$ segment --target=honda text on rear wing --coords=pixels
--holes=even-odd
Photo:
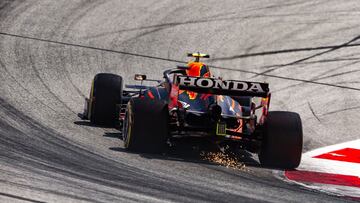
[[[195,92],[202,93],[218,95],[241,96],[250,96],[263,97],[267,97],[269,92],[269,85],[266,83],[252,82],[244,81],[228,80],[224,80],[213,78],[196,77],[180,75],[175,76],[175,84],[178,85],[180,90],[187,90]]]

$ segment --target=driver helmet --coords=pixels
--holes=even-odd
[[[186,73],[188,76],[199,77],[211,77],[211,74],[209,68],[204,64],[200,62],[192,62],[194,61],[190,62],[189,61],[188,66],[189,67],[186,71]]]

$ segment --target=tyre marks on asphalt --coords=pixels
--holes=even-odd
[[[26,198],[19,196],[5,193],[1,193],[0,191],[0,196],[3,196],[8,197],[12,199],[22,200],[23,201],[37,203],[46,203],[42,201],[33,200],[35,199]]]
[[[26,36],[19,35],[8,33],[0,32],[0,35],[9,36],[13,37],[26,39],[39,41],[57,44],[68,46],[78,47],[82,48],[95,50],[114,53],[127,55],[132,56],[158,60],[172,62],[182,63],[186,63],[186,62],[174,59],[171,59],[141,54],[114,50],[96,47],[76,44],[72,43],[56,41]],[[298,86],[305,83],[309,83],[324,86],[328,86],[337,88],[353,90],[360,91],[360,88],[340,85],[323,82],[319,82],[311,80],[282,76],[269,74],[259,73],[254,71],[248,70],[236,69],[224,67],[217,66],[210,64],[209,66],[215,69],[227,70],[230,71],[248,73],[254,75],[261,76],[283,80],[287,80],[301,82],[300,84],[296,84],[285,88],[284,89],[288,89],[289,87]],[[278,92],[282,89],[275,91]]]

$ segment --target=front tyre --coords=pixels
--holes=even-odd
[[[94,78],[91,90],[89,103],[90,115],[90,119],[91,123],[99,125],[115,125],[117,114],[117,110],[116,105],[121,104],[122,94],[122,77],[118,75],[107,73],[98,73]]]
[[[169,129],[168,123],[169,119],[168,107],[166,103],[158,100],[152,100],[145,98],[133,98],[128,102],[123,129],[124,147],[129,150],[132,151],[148,153],[158,153],[163,152],[166,145],[166,141],[168,137]]]
[[[260,163],[265,166],[272,167],[280,168],[291,169],[298,167],[300,163],[302,151],[303,138],[301,118],[300,118],[299,114],[293,112],[277,111],[272,111],[274,112],[269,112],[268,116],[264,124],[263,139],[262,147],[259,156]]]

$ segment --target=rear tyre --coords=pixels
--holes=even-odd
[[[300,118],[299,114],[292,112],[275,111],[273,112],[269,112],[267,119],[264,124],[263,141],[261,150],[259,154],[259,159],[261,164],[268,167],[274,167],[279,168],[292,169],[298,167],[300,163],[302,151],[303,138],[301,118]]]
[[[169,131],[168,123],[169,119],[168,106],[164,102],[157,100],[152,100],[145,98],[133,98],[128,102],[123,129],[124,147],[129,150],[132,151],[148,153],[159,153],[164,151]]]
[[[122,90],[122,77],[118,75],[107,73],[98,73],[94,78],[90,95],[90,119],[91,123],[99,125],[111,125],[111,126],[115,125],[116,121],[118,115],[116,105],[121,104]]]

